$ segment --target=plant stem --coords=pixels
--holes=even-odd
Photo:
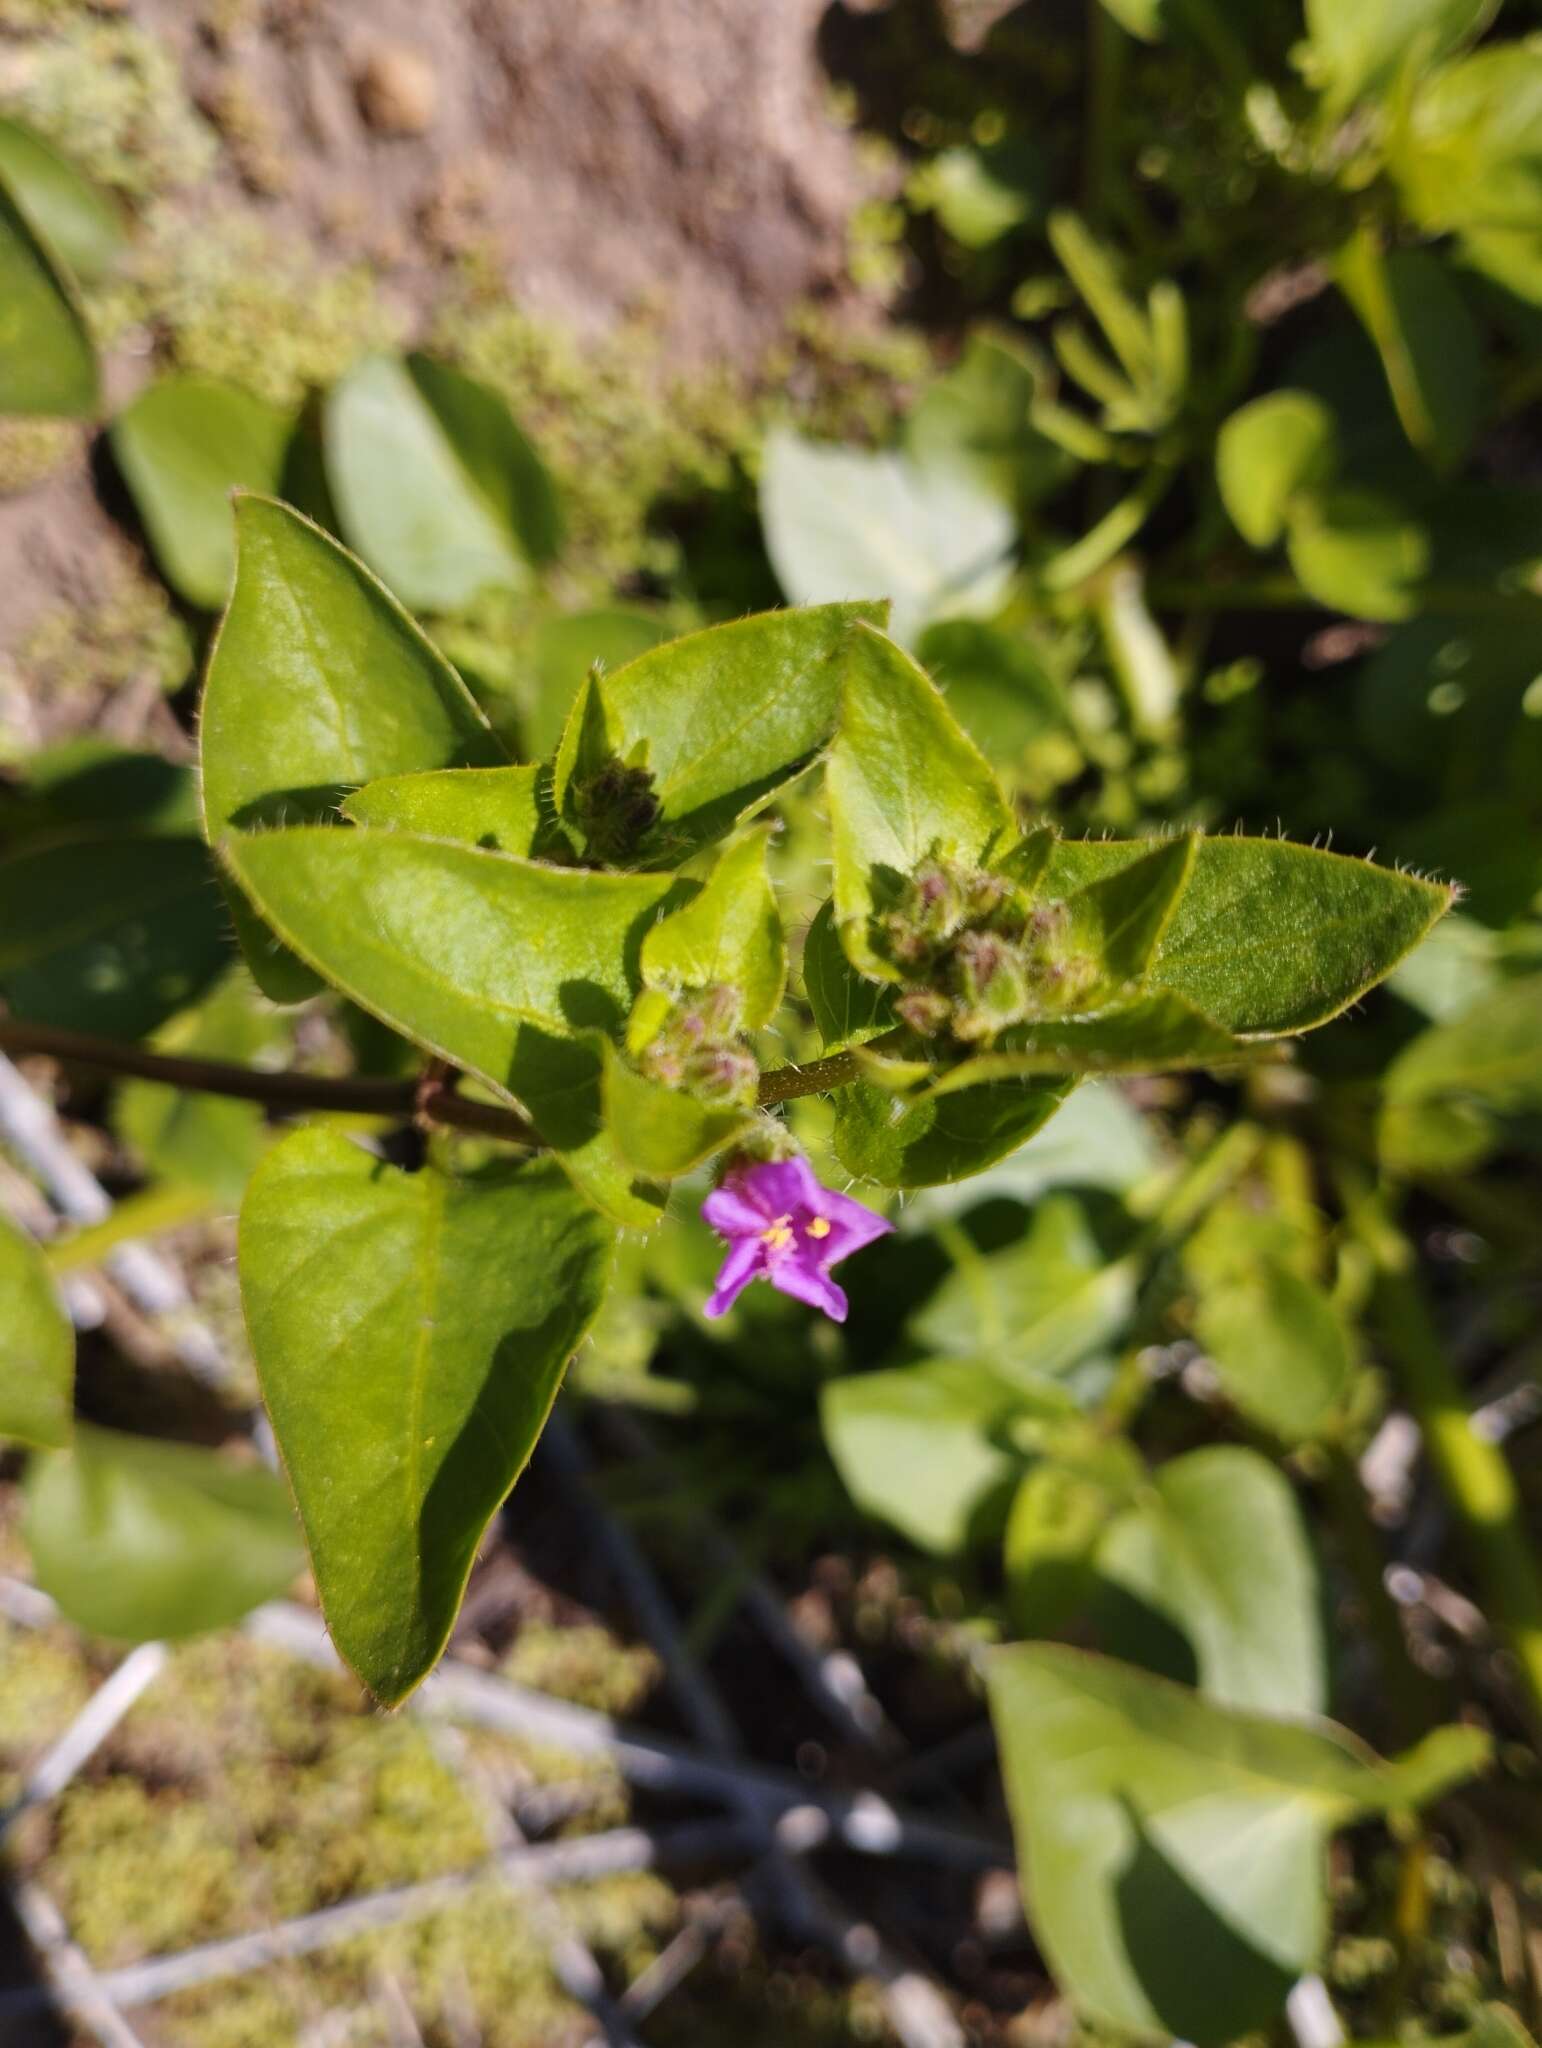
[[[121,1244],[137,1239],[148,1239],[209,1214],[223,1205],[212,1191],[186,1182],[160,1182],[117,1202],[104,1220],[48,1242],[44,1248],[46,1259],[55,1276],[98,1265]]]
[[[1379,1268],[1373,1304],[1383,1346],[1422,1433],[1429,1459],[1460,1529],[1484,1601],[1515,1655],[1534,1720],[1542,1725],[1542,1570],[1527,1532],[1515,1479],[1501,1448],[1474,1430],[1463,1391],[1450,1365],[1406,1240],[1387,1222],[1375,1234],[1371,1247]]]
[[[272,1110],[347,1113],[405,1119],[418,1115],[428,1122],[530,1146],[543,1143],[533,1126],[516,1111],[467,1098],[442,1085],[425,1090],[418,1076],[402,1080],[265,1071],[222,1061],[172,1055],[54,1027],[0,1017],[0,1050],[13,1055],[41,1054],[111,1074],[144,1079],[196,1093],[208,1093],[256,1102]],[[762,1108],[848,1084],[860,1077],[856,1061],[851,1053],[839,1053],[801,1067],[787,1064],[762,1075],[758,1099]]]
[[[1098,0],[1090,0],[1088,11],[1088,81],[1082,203],[1089,221],[1096,225],[1106,220],[1117,172],[1117,117],[1126,50],[1124,37],[1118,23]]]

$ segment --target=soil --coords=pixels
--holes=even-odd
[[[666,364],[755,364],[800,304],[859,310],[846,270],[847,222],[874,182],[854,135],[834,118],[816,43],[826,0],[374,0],[244,0],[194,7],[185,0],[124,0],[110,15],[150,32],[178,57],[191,96],[226,135],[215,174],[173,201],[191,225],[233,203],[340,263],[368,259],[411,330],[421,326],[469,248],[524,312],[584,336],[646,308]],[[121,533],[83,459],[0,505],[0,675],[38,617],[61,604],[91,604],[111,582]],[[143,349],[106,363],[109,404],[121,404],[148,372]]]

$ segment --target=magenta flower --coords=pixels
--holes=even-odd
[[[767,1278],[780,1291],[817,1308],[838,1323],[846,1320],[848,1297],[829,1277],[829,1268],[894,1228],[856,1200],[822,1187],[803,1158],[782,1161],[738,1163],[730,1169],[723,1182],[703,1203],[702,1216],[730,1245],[704,1313],[709,1317],[723,1316],[752,1279]]]

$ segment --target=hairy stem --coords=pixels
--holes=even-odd
[[[208,1093],[252,1101],[279,1112],[314,1111],[411,1118],[530,1146],[542,1143],[534,1127],[514,1110],[460,1096],[435,1075],[436,1085],[425,1087],[420,1076],[399,1080],[264,1071],[229,1062],[165,1054],[142,1046],[0,1017],[0,1050],[13,1055],[40,1054],[114,1075],[145,1079],[195,1093]],[[762,1108],[848,1084],[859,1077],[854,1056],[841,1053],[801,1066],[787,1065],[763,1074],[758,1100]]]

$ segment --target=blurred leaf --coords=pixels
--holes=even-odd
[[[567,1362],[601,1305],[613,1236],[547,1163],[452,1179],[431,1167],[410,1176],[382,1163],[334,1131],[312,1126],[284,1140],[254,1176],[240,1220],[240,1266],[243,1297],[264,1397],[301,1515],[329,1633],[340,1654],[382,1704],[396,1704],[421,1681],[445,1647],[485,1527],[524,1467],[546,1420]]]
[[[89,417],[97,411],[100,395],[96,357],[70,280],[55,262],[0,178],[0,414]]]
[[[1479,1730],[1441,1729],[1408,1757],[1384,1766],[1333,1724],[1308,1725],[1236,1711],[1132,1668],[1061,1646],[1034,1643],[990,1652],[986,1672],[1031,1925],[1062,1989],[1083,2013],[1111,2027],[1178,2036],[1207,2048],[1270,2024],[1297,1978],[1317,1967],[1327,1926],[1325,1848],[1331,1833],[1361,1816],[1424,1803],[1480,1766],[1489,1745]]]
[[[902,453],[816,443],[780,427],[768,435],[762,456],[761,513],[769,555],[783,591],[794,605],[819,604],[856,597],[887,598],[892,604],[891,631],[902,644],[910,645],[928,621],[947,614],[988,615],[1001,607],[1011,582],[1015,521],[997,495],[952,461],[923,465]]]
[[[1094,1423],[1084,1423],[1079,1430],[1060,1430],[1048,1440],[1043,1457],[1026,1474],[1012,1502],[1005,1533],[1003,1561],[1012,1618],[1023,1635],[1051,1636],[1079,1621],[1090,1610],[1097,1586],[1092,1559],[1098,1540],[1114,1515],[1148,1483],[1144,1462],[1127,1438],[1105,1435]]]
[[[192,769],[155,754],[124,749],[89,734],[52,745],[28,756],[24,790],[9,798],[0,825],[18,843],[38,836],[65,835],[117,825],[132,828],[136,833],[195,838],[200,830],[198,791]]]
[[[0,1439],[46,1448],[59,1448],[69,1443],[73,1425],[74,1333],[63,1310],[45,1258],[34,1241],[0,1213],[0,1298],[5,1304],[4,1353],[0,1365]]]
[[[994,144],[957,144],[936,152],[912,178],[909,193],[912,205],[932,211],[948,235],[970,250],[983,250],[1043,214],[1047,183],[1046,166],[1041,152],[1020,138],[1006,138]]]
[[[1277,840],[1207,837],[1199,839],[1192,875],[1158,947],[1150,979],[1151,990],[1170,989],[1233,1034],[1268,1037],[1303,1031],[1330,1020],[1386,975],[1451,905],[1450,889],[1360,861]],[[1060,841],[1055,844],[1043,885],[1046,894],[1065,897],[1097,877],[1146,856],[1149,841]]]
[[[33,1021],[114,1038],[137,1039],[202,995],[230,958],[228,928],[205,849],[194,839],[103,835],[55,841],[0,861],[0,987],[14,1015]]]
[[[885,897],[928,858],[941,857],[980,867],[1013,836],[1013,814],[988,763],[958,726],[930,678],[896,644],[872,628],[858,627],[851,649],[841,722],[826,770],[834,872],[834,903],[841,941],[856,967],[881,979],[900,979],[898,971],[873,952],[869,934],[870,919]]]
[[[76,277],[88,284],[99,282],[115,261],[123,245],[123,222],[115,204],[67,159],[54,150],[44,138],[18,121],[0,116],[0,180],[40,241],[54,251]]]
[[[231,1625],[256,1605],[282,1594],[304,1566],[303,1548],[281,1480],[260,1464],[237,1464],[207,1449],[78,1425],[72,1449],[32,1459],[25,1484],[24,1532],[39,1585],[77,1626],[95,1635],[129,1641],[180,1638]]]
[[[1054,1188],[1092,1188],[1124,1194],[1155,1173],[1161,1158],[1145,1120],[1115,1083],[1091,1081],[1076,1086],[1050,1124],[1008,1158],[961,1187],[923,1190],[906,1204],[900,1220],[902,1228],[920,1230],[989,1200],[1006,1199],[1029,1205]]]
[[[1010,507],[1030,507],[1064,484],[1076,467],[1065,451],[1036,431],[1029,418],[1030,407],[1053,380],[1050,367],[1015,335],[979,329],[970,332],[957,363],[927,386],[904,424],[906,454],[923,473],[948,466],[974,478]]]
[[[1077,1414],[1070,1396],[1051,1381],[1036,1387],[1003,1377],[977,1358],[947,1358],[827,1381],[821,1392],[821,1417],[826,1446],[856,1507],[898,1528],[918,1548],[940,1555],[957,1555],[982,1533],[980,1523],[992,1504],[1005,1506],[1005,1493],[1025,1460],[1005,1432],[1009,1422],[1026,1417],[1054,1420]]]
[[[1357,0],[1345,7],[1334,0],[1305,0],[1308,39],[1301,56],[1309,80],[1323,93],[1325,118],[1337,119],[1359,98],[1389,88],[1405,65],[1415,65],[1421,75],[1483,32],[1496,11],[1498,0]]]
[[[1025,1236],[1002,1250],[974,1256],[954,1269],[909,1323],[910,1336],[932,1351],[989,1357],[1003,1375],[1043,1377],[1062,1374],[1114,1341],[1129,1319],[1134,1304],[1136,1272],[1128,1260],[1110,1258],[1091,1230],[1084,1205],[1066,1193],[1047,1195],[1034,1210]]]
[[[1250,401],[1222,425],[1216,443],[1217,480],[1224,504],[1239,532],[1253,547],[1271,547],[1283,536],[1292,503],[1302,491],[1313,492],[1330,480],[1337,460],[1336,427],[1332,414],[1319,398],[1306,391],[1280,390]]]
[[[1003,627],[980,621],[955,620],[936,623],[925,631],[919,643],[918,657],[943,692],[950,711],[993,764],[1006,769],[1020,767],[1027,750],[1046,737],[1065,735],[1070,731],[1069,709],[1063,689],[1026,638]]]
[[[1119,1609],[1110,1646],[1135,1662],[1151,1664],[1142,1616],[1156,1619],[1158,1645],[1164,1632],[1175,1631],[1191,1645],[1201,1692],[1223,1705],[1281,1714],[1315,1714],[1326,1706],[1326,1662],[1319,1609],[1321,1597],[1306,1527],[1290,1484],[1266,1458],[1241,1446],[1218,1445],[1186,1453],[1159,1466],[1134,1502],[1116,1514],[1102,1533],[1094,1553],[1097,1572],[1133,1604]]]
[[[211,654],[203,698],[200,733],[204,815],[211,844],[235,830],[332,816],[341,793],[384,776],[499,760],[500,748],[460,679],[381,584],[329,536],[290,509],[264,498],[242,496],[236,500],[237,572],[232,595]],[[315,992],[320,982],[280,947],[240,900],[233,898],[239,936],[258,984],[274,1001],[295,1001]]]
[[[637,609],[613,607],[547,618],[534,633],[526,714],[522,726],[527,752],[534,760],[546,759],[556,750],[569,709],[587,672],[598,660],[607,670],[619,668],[669,639],[669,628],[657,615]]]
[[[883,620],[884,606],[865,602],[763,613],[666,642],[595,682],[574,704],[557,758],[554,798],[564,817],[570,815],[569,783],[583,743],[616,762],[643,767],[650,773],[660,821],[638,851],[647,864],[679,864],[690,853],[721,838],[815,759],[835,732],[855,624]]]
[[[1382,1158],[1395,1169],[1456,1173],[1476,1165],[1497,1140],[1490,1118],[1534,1113],[1542,1107],[1542,974],[1532,974],[1485,991],[1459,1012],[1423,1032],[1395,1059],[1386,1074],[1378,1144]]]
[[[1422,250],[1383,251],[1374,230],[1363,230],[1348,243],[1336,266],[1339,281],[1379,351],[1398,416],[1411,443],[1440,470],[1452,470],[1466,454],[1479,425],[1484,399],[1484,354],[1480,332],[1445,262]]]
[[[530,565],[554,554],[560,531],[554,488],[543,464],[495,391],[424,357],[371,356],[356,366],[327,395],[324,430],[327,476],[345,536],[367,562],[415,609],[450,611],[467,605],[487,589],[521,589],[530,581]]]
[[[1202,1282],[1195,1331],[1211,1360],[1228,1398],[1244,1416],[1292,1445],[1318,1436],[1342,1404],[1355,1379],[1355,1357],[1343,1318],[1324,1290],[1282,1260],[1254,1250],[1245,1262]]]
[[[842,1164],[854,1175],[893,1188],[920,1188],[964,1179],[980,1172],[1013,1151],[1051,1118],[1073,1084],[1067,1079],[1024,1084],[1019,1080],[984,1085],[941,1097],[934,1093],[909,1106],[885,1090],[864,1082],[840,1089],[835,1098],[834,1148]]]
[[[1432,1022],[1442,1022],[1457,1015],[1469,1002],[1498,986],[1497,952],[1492,934],[1470,918],[1455,912],[1440,922],[1416,951],[1407,957],[1388,978],[1388,986],[1397,996]]]
[[[532,764],[486,768],[457,768],[383,777],[348,795],[341,807],[344,815],[358,825],[396,829],[520,856],[535,856],[559,836],[541,785],[543,772]]]
[[[750,1033],[769,1023],[780,1006],[787,970],[785,937],[778,905],[765,867],[769,832],[760,829],[749,832],[722,851],[704,885],[688,904],[656,922],[642,941],[641,968],[646,984],[674,993],[720,985],[731,986],[743,1000],[739,1027]]]
[[[293,424],[289,416],[240,388],[197,377],[174,375],[150,383],[114,420],[109,432],[113,453],[146,528],[158,566],[175,591],[191,604],[213,612],[226,602],[234,573],[236,548],[230,495],[236,488],[268,494],[277,488]]]

